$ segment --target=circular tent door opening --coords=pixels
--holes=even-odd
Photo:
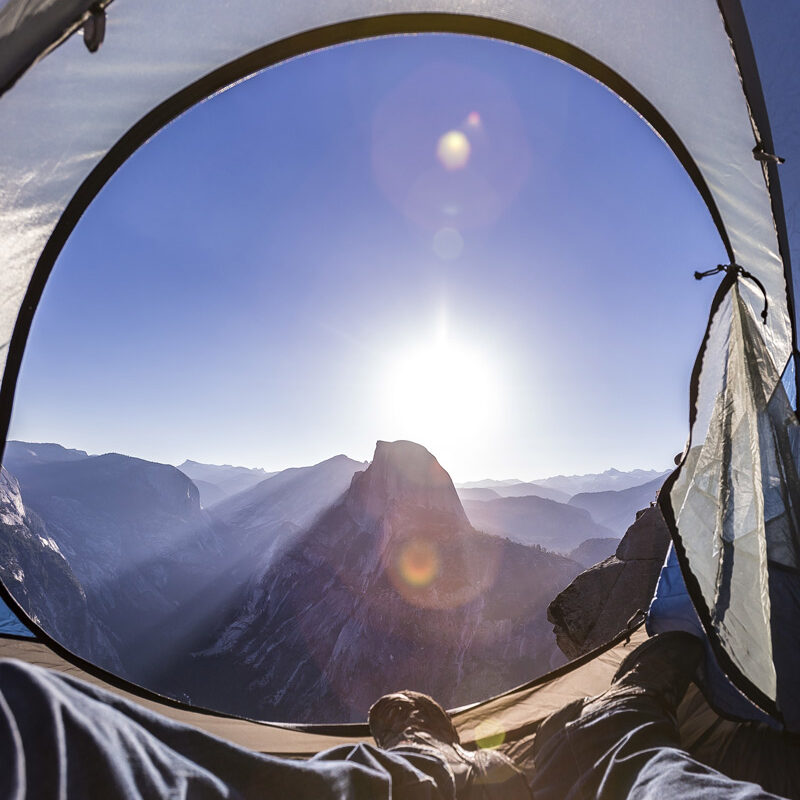
[[[447,706],[463,705],[513,687],[563,663],[546,607],[594,555],[612,551],[636,511],[614,496],[613,515],[577,496],[657,483],[685,441],[688,378],[713,287],[694,284],[692,269],[724,260],[724,250],[707,209],[679,162],[635,113],[604,87],[564,63],[504,42],[465,36],[428,34],[366,40],[319,51],[272,67],[190,109],[137,150],[92,201],[60,255],[39,305],[22,368],[5,463],[7,492],[26,511],[17,536],[7,526],[4,584],[42,629],[75,653],[135,683],[193,704],[254,718],[301,722],[361,721],[378,695],[404,687],[427,691]]]

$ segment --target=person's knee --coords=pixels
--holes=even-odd
[[[33,707],[52,706],[53,688],[53,680],[48,670],[16,659],[0,659],[0,694],[9,710],[16,715],[26,716],[26,710]]]
[[[13,686],[30,683],[39,683],[41,679],[41,675],[47,673],[44,669],[16,659],[4,658],[0,660],[0,691],[6,686]]]

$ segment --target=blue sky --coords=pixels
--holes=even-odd
[[[263,72],[193,108],[144,145],[115,175],[89,208],[59,258],[40,305],[25,356],[12,421],[11,438],[60,443],[94,452],[115,451],[170,463],[192,460],[279,468],[312,463],[341,452],[370,459],[376,439],[411,438],[427,446],[457,480],[516,477],[528,479],[559,473],[669,466],[688,434],[688,379],[716,284],[693,281],[692,272],[725,260],[725,253],[705,206],[673,154],[629,107],[589,77],[540,54],[501,42],[460,36],[424,35],[365,41],[304,56]]]

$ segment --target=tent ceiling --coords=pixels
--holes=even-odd
[[[450,0],[331,0],[325,3],[268,4],[251,0],[184,4],[119,0],[110,6],[105,44],[93,55],[75,35],[29,69],[0,102],[0,173],[5,177],[0,192],[0,364],[6,362],[14,326],[38,260],[75,193],[114,145],[142,118],[180,90],[247,53],[308,31],[333,26],[260,55],[260,65],[318,46],[353,37],[406,29],[464,29],[464,18],[424,17],[430,13],[472,15],[467,29],[522,39],[526,28],[570,44],[606,65],[638,91],[667,121],[697,167],[737,262],[757,275],[768,289],[771,311],[765,335],[775,364],[784,365],[790,353],[791,333],[786,307],[786,288],[769,199],[761,166],[751,155],[756,140],[736,63],[716,1],[664,3],[659,0],[609,0],[600,7],[577,0],[518,0],[498,6],[486,0],[456,1]],[[113,171],[109,162],[86,185],[45,252],[29,304],[20,322],[3,383],[3,415],[7,424],[14,384],[31,313],[55,257],[85,205]],[[183,108],[173,103],[150,120],[151,134]],[[754,287],[744,284],[745,300],[756,310],[763,301]],[[196,98],[223,85],[198,87]],[[348,28],[345,22],[370,18],[371,22]],[[3,9],[39,5],[12,1]],[[497,28],[497,22],[520,26],[519,30]],[[685,271],[711,265],[675,265]],[[126,152],[141,142],[128,139]],[[19,28],[29,20],[17,17]]]

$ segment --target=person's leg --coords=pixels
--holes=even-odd
[[[596,698],[572,703],[543,722],[535,741],[533,789],[536,800],[568,800],[589,798],[600,800],[658,800],[675,797],[708,800],[722,797],[740,800],[773,800],[777,797],[752,784],[734,781],[693,759],[680,747],[674,712],[693,675],[701,653],[700,644],[686,633],[663,634],[648,641],[623,663],[608,691]]]
[[[459,735],[446,711],[432,697],[410,690],[404,690],[383,696],[369,709],[368,722],[371,733],[380,747],[388,748],[390,752],[412,758],[425,754],[439,755],[448,770],[457,798],[501,798],[505,800],[532,800],[527,780],[520,768],[501,752],[489,750],[468,751],[461,747]]]
[[[0,798],[110,798],[239,798],[262,797],[365,798],[402,798],[410,800],[449,800],[446,793],[440,792],[433,776],[406,760],[363,744],[309,761],[288,760],[250,752],[191,727],[173,721],[81,681],[21,662],[0,660]]]

